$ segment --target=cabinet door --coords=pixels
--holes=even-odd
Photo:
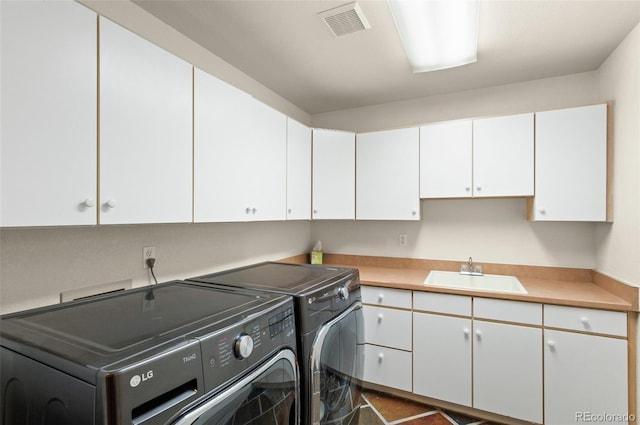
[[[607,104],[536,113],[535,180],[536,193],[530,215],[534,220],[547,221],[607,221]]]
[[[419,207],[419,128],[404,129],[358,134],[356,142],[356,220],[420,220]]]
[[[0,167],[1,194],[0,207],[0,226],[96,225],[97,132],[97,18],[95,13],[73,1],[38,2],[16,1],[1,1],[1,85],[2,89]]]
[[[410,352],[367,344],[365,346],[365,361],[363,375],[364,381],[373,383],[410,392],[412,389],[411,356]]]
[[[473,384],[474,398],[473,407],[515,418],[542,424],[542,329],[480,321],[474,321]]]
[[[309,220],[311,215],[311,129],[306,126],[291,119],[287,119],[287,220]]]
[[[244,124],[250,132],[248,149],[235,158],[225,158],[230,165],[245,163],[246,174],[239,182],[239,188],[232,185],[225,185],[228,189],[241,191],[247,194],[245,205],[240,205],[241,212],[246,212],[250,207],[251,213],[246,219],[253,221],[286,220],[286,202],[287,176],[286,149],[287,127],[286,116],[278,111],[252,98],[252,107],[250,111],[250,121]]]
[[[367,343],[410,351],[412,346],[411,329],[411,312],[409,311],[378,307],[370,306],[365,306],[363,310],[365,325],[365,342]]]
[[[247,202],[243,187],[249,173],[244,161],[236,162],[237,159],[250,154],[247,150],[251,136],[248,127],[253,100],[249,95],[199,69],[194,69],[194,222],[242,221],[250,212],[245,211]]]
[[[627,340],[559,331],[545,330],[544,358],[545,364],[544,376],[545,396],[545,425],[563,425],[589,422],[608,423],[625,423],[629,421],[615,417],[624,418],[628,413]],[[606,414],[605,418],[590,417],[586,415],[599,415]]]
[[[192,67],[188,63],[108,20],[100,17],[100,224],[135,223],[188,222],[192,220]]]
[[[472,121],[453,121],[424,126],[420,128],[420,198],[451,198],[472,197]]]
[[[313,189],[313,208],[312,215],[313,219],[355,219],[355,134],[351,132],[319,129],[313,129],[313,169],[312,173]]]
[[[244,92],[200,70],[194,70],[194,221],[199,222],[215,222],[269,220],[284,220],[286,204],[286,116],[256,100]]]
[[[414,393],[471,407],[472,399],[472,358],[471,319],[420,313],[413,313],[413,371]]]
[[[473,120],[473,197],[481,197],[533,196],[534,192],[534,125],[533,114],[516,115]]]

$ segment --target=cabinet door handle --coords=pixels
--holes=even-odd
[[[548,347],[552,350],[556,349],[555,348],[555,342],[553,340],[549,339],[547,342]]]
[[[289,215],[290,214],[292,213],[292,209],[290,208],[287,210]]]
[[[248,207],[245,209],[245,213],[248,214],[252,213],[251,212],[251,208],[249,207]]]
[[[379,323],[382,322],[382,321],[384,317],[385,316],[381,313],[379,314],[378,315],[378,321]]]
[[[475,334],[476,334],[477,339],[480,340],[482,336],[482,334],[481,330],[476,330]]]
[[[476,190],[479,191],[483,190],[482,189],[482,187],[478,185],[477,187],[476,185]]]
[[[86,198],[82,203],[83,206],[89,208],[91,208],[95,206],[95,200],[91,198]]]
[[[381,362],[383,361],[384,357],[384,353],[379,353],[378,356],[378,361]]]
[[[546,214],[546,209],[544,207],[540,207],[538,211],[539,211],[539,213],[543,215]]]
[[[471,188],[470,186],[465,186],[465,188],[464,188],[466,192],[468,192],[472,189]]]
[[[116,200],[112,199],[111,199],[106,202],[106,206],[109,208],[114,208],[118,205],[117,204]]]
[[[469,336],[470,334],[470,330],[468,328],[464,328],[463,331],[463,335],[464,333],[465,338]]]

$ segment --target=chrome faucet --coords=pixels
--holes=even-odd
[[[482,266],[480,265],[474,265],[472,258],[473,257],[469,257],[468,261],[466,264],[462,264],[460,274],[464,275],[479,276],[483,276]]]

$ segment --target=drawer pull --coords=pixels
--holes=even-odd
[[[382,303],[384,296],[384,294],[383,293],[379,293],[378,298],[378,302],[381,303]]]
[[[379,363],[383,361],[384,357],[384,353],[379,353],[378,355],[378,359]]]
[[[378,321],[379,323],[382,322],[382,321],[384,317],[385,316],[381,313],[379,314],[378,315]]]
[[[584,316],[580,318],[581,323],[587,328],[591,327],[590,326],[588,317]]]

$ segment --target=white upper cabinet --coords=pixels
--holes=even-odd
[[[287,220],[307,220],[311,219],[311,163],[312,159],[311,152],[312,134],[310,128],[288,117],[287,122]]]
[[[420,220],[419,173],[419,129],[416,127],[404,129],[358,134],[356,140],[356,220]]]
[[[194,73],[194,222],[219,222],[265,220],[284,220],[286,216],[286,137],[287,127],[286,116],[259,102],[246,93],[196,68]]]
[[[424,126],[420,128],[420,198],[459,198],[472,196],[472,121],[451,121]]]
[[[106,19],[100,18],[100,224],[188,222],[192,220],[192,68],[190,64]]]
[[[421,127],[420,140],[420,191],[422,198],[503,197],[516,196],[532,196],[534,192],[534,142],[533,113],[466,121],[453,121],[429,125]]]
[[[313,161],[312,182],[313,190],[312,219],[355,219],[355,133],[342,131],[318,129],[313,129]]]
[[[251,220],[286,220],[287,182],[287,164],[286,160],[287,146],[287,116],[254,99],[251,111],[250,120],[247,125],[250,131],[250,143],[246,151],[237,159],[239,164],[243,160],[247,161],[245,166],[249,171],[242,182],[247,194],[245,211],[250,207],[253,216]]]
[[[536,140],[535,155],[536,193],[528,218],[543,221],[604,221],[608,220],[607,199],[607,167],[608,163],[607,116],[607,104],[596,105],[536,113]]]
[[[1,87],[2,91],[0,169],[0,226],[19,226],[96,225],[97,117],[97,19],[95,13],[73,1],[38,2],[16,1],[1,1]]]
[[[530,196],[534,195],[534,117],[532,113],[524,114],[473,120],[473,197],[499,197]]]

